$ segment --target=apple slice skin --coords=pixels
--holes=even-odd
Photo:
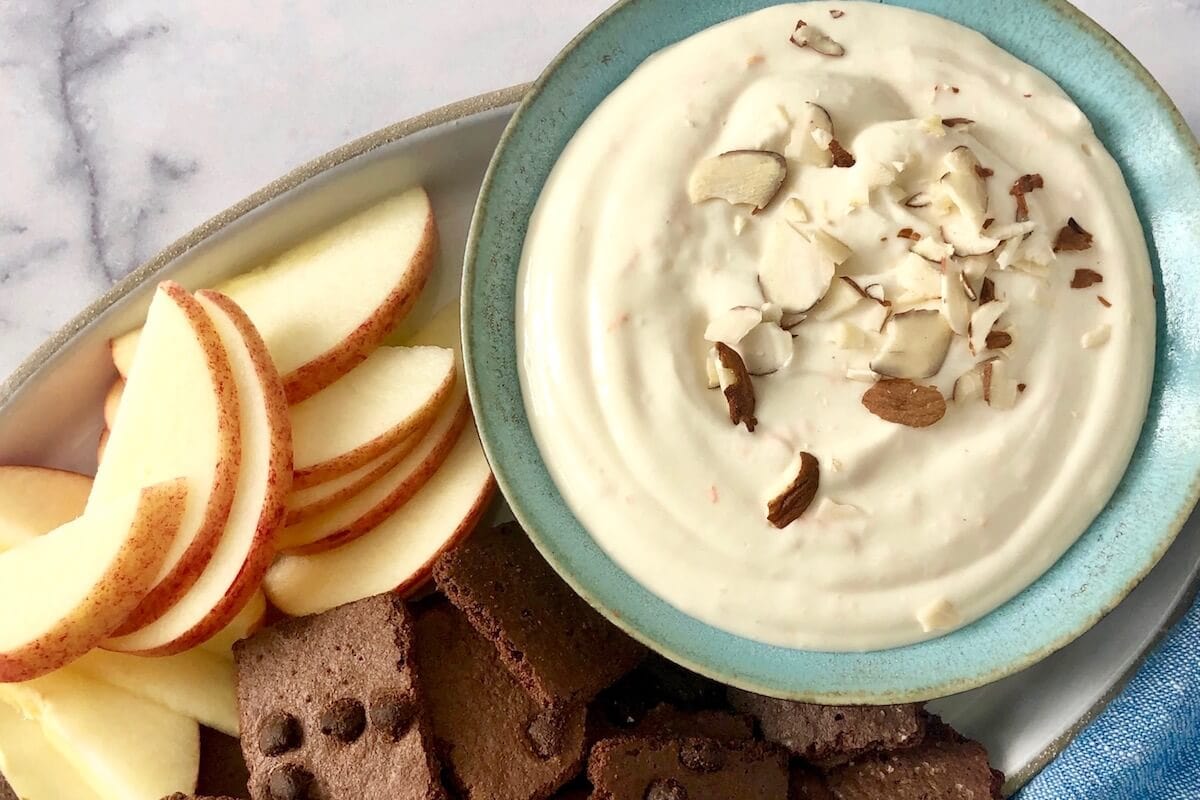
[[[281,551],[298,555],[318,553],[347,543],[371,531],[420,491],[446,460],[467,424],[471,419],[471,409],[464,390],[460,389],[461,399],[457,397],[451,400],[455,407],[442,412],[451,415],[446,427],[439,432],[437,422],[425,438],[437,436],[436,441],[420,443],[414,453],[418,453],[422,444],[428,444],[428,449],[420,455],[421,460],[382,498],[358,517],[328,530],[316,530],[316,523],[303,527],[284,528],[277,543]]]
[[[283,522],[292,473],[291,427],[283,384],[262,338],[244,311],[225,295],[211,291],[200,291],[196,296],[208,314],[224,316],[242,342],[229,345],[244,348],[257,386],[239,386],[239,402],[249,402],[262,394],[267,430],[265,476],[247,475],[248,459],[243,459],[238,491],[256,491],[255,487],[241,486],[241,481],[263,477],[266,488],[244,550],[229,555],[240,560],[241,567],[213,606],[199,619],[176,615],[181,606],[189,600],[187,594],[162,615],[141,629],[106,641],[102,645],[105,649],[147,656],[165,656],[181,653],[213,637],[234,619],[259,588],[274,555],[274,539]],[[227,526],[213,558],[205,568],[220,570],[219,558],[227,556],[222,547],[233,534]],[[243,432],[243,455],[252,444]],[[239,530],[237,540],[243,541],[248,532]],[[204,590],[203,582],[198,582],[191,591]],[[234,524],[235,515],[231,513],[228,524]],[[243,357],[230,352],[231,359]],[[235,509],[239,499],[235,496]]]
[[[288,506],[284,525],[289,526],[298,524],[327,510],[362,491],[396,466],[419,445],[431,426],[431,420],[411,433],[396,446],[354,471],[311,487],[298,488],[293,483],[293,491],[288,500]]]
[[[285,389],[289,402],[293,404],[300,402],[326,387],[351,370],[379,346],[414,306],[426,284],[434,266],[439,245],[439,234],[432,208],[428,207],[424,229],[419,243],[411,258],[412,266],[407,270],[403,279],[349,337],[312,360],[284,376]]]
[[[93,648],[126,617],[130,610],[145,597],[165,559],[179,526],[188,494],[186,479],[177,479],[140,490],[129,529],[103,573],[99,575],[85,597],[52,627],[29,641],[0,653],[0,683],[27,681],[49,673],[80,657]],[[4,605],[11,608],[20,606],[10,598]],[[38,603],[38,597],[28,597],[28,602]]]
[[[442,467],[411,501],[369,533],[336,549],[309,555],[283,555],[268,572],[264,587],[271,602],[284,613],[293,616],[312,614],[371,595],[387,591],[409,592],[424,584],[438,556],[470,533],[485,512],[494,493],[495,483],[473,425],[466,426]],[[415,531],[434,534],[433,538],[420,544],[428,551],[419,554],[419,564],[400,566],[400,557]],[[442,507],[451,499],[455,505]]]
[[[221,454],[203,520],[188,546],[170,570],[112,634],[119,637],[137,630],[158,618],[189,590],[199,578],[217,546],[233,503],[240,459],[240,425],[237,415],[237,393],[231,365],[215,327],[198,301],[180,285],[172,281],[165,281],[157,287],[177,305],[197,333],[217,395],[218,415],[218,450]]]
[[[211,637],[198,645],[198,649],[232,660],[232,648],[234,643],[252,635],[265,625],[267,614],[267,602],[265,594],[260,587],[250,598],[232,621]]]

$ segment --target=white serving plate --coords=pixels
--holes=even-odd
[[[478,190],[495,145],[525,87],[515,87],[445,107],[362,138],[295,170],[195,229],[134,272],[40,347],[0,388],[0,463],[28,463],[94,472],[103,396],[116,375],[108,356],[108,339],[141,324],[156,281],[169,277],[191,287],[204,287],[252,266],[316,231],[394,192],[420,182],[430,191],[441,232],[442,251],[436,275],[408,325],[416,325],[458,293],[465,239]],[[1195,595],[1200,568],[1200,520],[1192,518],[1154,571],[1115,611],[1071,645],[1024,672],[985,687],[931,703],[931,708],[965,733],[984,742],[995,766],[1010,776],[1006,789],[1012,792],[1057,754],[1124,684],[1146,652]]]

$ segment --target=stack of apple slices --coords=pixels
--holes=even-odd
[[[231,646],[263,623],[269,598],[284,614],[309,614],[379,592],[409,590],[425,581],[437,556],[473,528],[495,486],[473,425],[462,372],[458,306],[453,303],[403,346],[383,346],[428,281],[436,247],[436,228],[426,192],[417,188],[361,213],[256,270],[194,295],[171,281],[159,285],[142,329],[113,341],[112,355],[121,377],[106,397],[99,467],[95,478],[25,467],[0,467],[0,600],[23,611],[0,621],[0,768],[19,795],[136,800],[195,790],[199,723],[237,735]]]

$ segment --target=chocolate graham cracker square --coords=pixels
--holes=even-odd
[[[474,629],[460,610],[443,601],[417,611],[417,662],[443,761],[446,784],[465,800],[545,800],[579,773],[584,756],[584,707],[547,708],[533,700],[502,664],[495,648]]]
[[[444,796],[413,654],[413,624],[401,600],[391,595],[378,595],[316,615],[285,621],[235,645],[242,748],[250,774],[249,789],[253,800],[441,800]]]
[[[873,751],[908,747],[920,744],[925,732],[925,715],[920,704],[885,706],[826,706],[776,699],[730,688],[727,696],[733,708],[757,717],[764,737],[785,746],[794,754],[814,763],[827,765],[841,762],[860,754]]]
[[[967,739],[935,719],[929,723],[929,731],[923,743],[916,747],[884,753],[869,754],[828,770],[824,782],[835,800],[1000,800],[1004,774],[990,768],[986,751],[981,744]]]
[[[592,750],[588,767],[588,776],[595,788],[591,800],[703,800],[707,798],[736,798],[740,800],[785,800],[788,788],[788,760],[786,751],[772,744],[754,741],[724,742],[699,738],[672,738],[628,736],[602,740]]]
[[[502,661],[529,693],[545,705],[572,705],[584,703],[636,666],[645,653],[643,648],[600,616],[562,580],[536,550],[519,526],[513,524],[475,533],[464,545],[442,557],[433,570],[439,588],[498,650]]]

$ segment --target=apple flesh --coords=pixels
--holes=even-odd
[[[201,649],[195,649],[180,654],[157,658],[148,658],[94,649],[65,669],[75,671],[161,705],[176,713],[232,736],[238,736],[238,715],[236,701],[234,666],[231,660]]]
[[[79,517],[83,513],[92,484],[91,478],[70,471],[28,466],[0,466],[0,552],[13,548]]]
[[[347,474],[392,449],[409,435],[428,423],[447,399],[455,383],[455,354],[447,348],[420,346],[416,347],[381,347],[343,378],[291,408],[295,462],[295,486],[302,489]]]
[[[409,434],[396,446],[351,472],[308,488],[293,490],[287,501],[286,526],[295,525],[327,510],[358,494],[394,468],[421,443],[433,420]]]
[[[113,426],[123,393],[125,385],[124,379],[118,378],[112,385],[106,394],[103,405],[103,416],[106,428],[110,428]]]
[[[229,623],[257,590],[274,555],[273,540],[282,523],[292,475],[291,429],[282,382],[258,333],[244,313],[229,298],[214,292],[199,292],[197,298],[214,325],[230,358],[239,404],[241,459],[234,500],[217,547],[194,585],[163,614],[139,629],[104,641],[105,649],[144,655],[168,655],[182,652],[210,638]]]
[[[115,633],[130,633],[155,620],[187,593],[203,572],[219,542],[233,504],[241,455],[238,393],[227,351],[213,323],[198,301],[178,285],[167,281],[160,285],[152,302],[140,345],[94,483],[87,508],[105,503],[148,484],[177,477],[189,479],[189,498],[179,533],[150,592]]]
[[[25,683],[0,684],[0,702],[18,710],[23,717],[39,724],[46,740],[102,800],[153,800],[178,792],[189,794],[195,791],[199,765],[199,723],[144,699],[69,669]],[[64,800],[75,795],[58,795]]]
[[[38,723],[28,720],[15,708],[0,701],[0,772],[18,797],[27,800],[53,800],[58,797],[67,800],[102,800],[101,796],[91,788],[71,763],[50,744]],[[0,790],[0,797],[7,796]]]
[[[265,339],[273,359],[283,377],[290,403],[297,403],[316,393],[350,371],[378,346],[411,309],[426,282],[435,260],[438,235],[428,194],[418,187],[371,207],[286,252],[264,267],[234,278],[215,287],[243,307]],[[139,334],[134,332],[114,340],[110,351],[118,371],[125,376],[135,360]]]
[[[267,600],[264,592],[259,588],[229,624],[209,639],[198,645],[198,649],[232,660],[232,648],[235,643],[252,635],[264,625],[267,612]]]
[[[391,591],[408,592],[425,582],[437,556],[471,531],[488,504],[494,488],[494,480],[472,423],[462,431],[447,459],[418,494],[365,535],[334,549],[309,555],[283,555],[268,572],[264,586],[271,601],[286,614],[297,616],[319,613],[339,605],[379,593]]]
[[[188,495],[186,482],[181,479],[151,486],[109,504],[88,509],[83,516],[0,555],[0,608],[11,610],[0,618],[0,682],[24,681],[54,671],[86,653],[113,631],[148,594],[178,532]]]

